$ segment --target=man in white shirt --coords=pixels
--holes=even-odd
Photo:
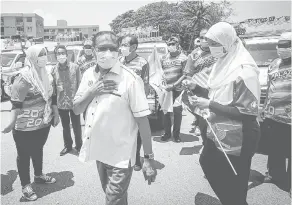
[[[118,39],[116,35],[109,31],[104,31],[97,33],[93,40],[94,47],[97,58],[97,65],[86,70],[74,100],[74,109],[75,114],[83,113],[87,108],[86,115],[83,142],[79,157],[80,161],[96,160],[98,170],[102,186],[106,196],[106,205],[127,205],[127,192],[136,158],[137,138],[138,128],[141,135],[144,152],[144,160],[143,169],[150,185],[155,179],[156,172],[153,166],[154,156],[152,149],[151,132],[147,116],[150,112],[145,93],[142,79],[132,71],[118,61]]]

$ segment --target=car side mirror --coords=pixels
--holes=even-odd
[[[16,62],[15,66],[16,70],[17,68],[21,68],[22,66],[22,62]]]

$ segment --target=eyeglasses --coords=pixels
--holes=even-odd
[[[169,43],[166,45],[171,46],[173,46],[177,44],[175,43]]]
[[[124,43],[126,44],[121,44],[121,47],[130,47],[130,44],[128,44]]]
[[[203,40],[205,37],[203,36],[198,37]]]
[[[97,48],[98,47],[95,48],[96,52],[104,52],[108,51],[113,52],[118,52],[119,48],[117,47],[101,47]]]

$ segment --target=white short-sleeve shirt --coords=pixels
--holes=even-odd
[[[118,90],[111,94],[105,94],[95,97],[89,105],[86,112],[85,126],[83,138],[83,144],[79,156],[80,161],[98,160],[99,161],[112,166],[120,168],[129,168],[129,162],[131,162],[131,166],[134,166],[136,158],[137,136],[138,128],[135,117],[143,117],[151,114],[145,94],[142,79],[132,71],[119,62],[109,71],[102,79],[109,80],[115,80],[118,84]],[[90,86],[94,84],[99,79],[100,73],[95,72],[95,67],[90,67],[84,74],[80,85],[74,100],[75,100],[82,96]]]

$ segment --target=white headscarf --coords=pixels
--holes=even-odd
[[[46,103],[44,114],[44,123],[48,123],[52,111],[49,102],[49,100],[52,95],[53,91],[52,84],[50,83],[48,73],[45,67],[43,68],[39,67],[37,63],[39,58],[38,56],[43,49],[46,47],[38,45],[33,45],[26,50],[25,69],[21,72],[22,76],[26,81],[37,89],[41,94]],[[41,76],[41,80],[40,78],[39,76]]]
[[[219,22],[210,28],[205,36],[206,37],[221,44],[227,52],[227,54],[221,58],[219,58],[213,66],[213,67],[208,80],[208,85],[210,89],[209,98],[224,105],[230,104],[233,100],[233,82],[240,78],[244,80],[246,86],[253,94],[259,102],[260,94],[260,86],[258,78],[259,70],[254,60],[248,51],[246,50],[241,41],[237,36],[235,29],[229,24],[225,22]]]

